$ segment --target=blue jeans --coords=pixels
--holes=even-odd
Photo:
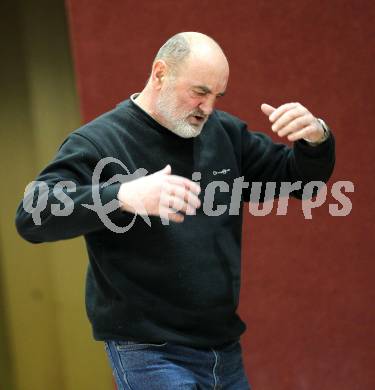
[[[118,390],[176,390],[180,389],[211,390],[249,390],[250,386],[245,375],[242,359],[241,348],[239,341],[220,348],[198,349],[166,342],[159,344],[142,343],[130,341],[106,341],[105,346],[114,374]]]

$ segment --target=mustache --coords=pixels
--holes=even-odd
[[[196,109],[189,113],[189,116],[198,116],[203,118],[206,119],[208,118],[208,115],[204,114],[204,112],[203,111],[199,109]]]

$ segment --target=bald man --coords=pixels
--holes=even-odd
[[[264,134],[249,131],[243,121],[225,112],[214,109],[216,100],[225,94],[229,76],[228,61],[220,46],[211,38],[203,34],[189,32],[175,35],[162,46],[153,62],[151,75],[144,89],[113,109],[72,133],[65,141],[54,160],[38,176],[36,184],[29,187],[17,211],[16,225],[21,235],[31,242],[53,241],[84,235],[89,258],[86,286],[86,305],[95,340],[105,341],[105,346],[119,389],[217,389],[240,390],[251,388],[244,371],[239,340],[246,327],[237,314],[240,284],[242,205],[252,199],[252,182],[276,183],[274,196],[278,196],[283,182],[297,183],[291,195],[301,199],[304,185],[312,180],[326,182],[334,167],[334,139],[326,124],[298,103],[288,103],[276,108],[264,103],[261,108],[272,124],[272,131],[294,142],[292,148],[274,143]],[[265,200],[264,190],[258,200]]]

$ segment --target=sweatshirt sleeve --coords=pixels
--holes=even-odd
[[[327,182],[333,171],[335,160],[335,144],[332,132],[328,139],[315,147],[302,140],[296,141],[291,148],[286,145],[273,142],[271,138],[262,133],[248,131],[247,126],[243,123],[242,130],[242,171],[246,181],[251,182],[259,182],[263,183],[261,201],[269,199],[265,192],[265,183],[270,182],[276,183],[275,197],[282,195],[280,191],[281,183],[290,183],[301,182],[301,188],[291,192],[292,196],[301,199],[306,195],[302,192],[306,184],[313,181],[320,182]],[[250,201],[250,190],[245,195],[245,200]],[[317,187],[312,193],[310,197],[317,194]]]
[[[102,206],[112,201],[113,210],[107,214],[113,220],[129,217],[128,213],[123,213],[118,207],[117,194],[121,183],[107,185],[100,182],[94,183],[92,179],[94,170],[102,156],[98,148],[87,138],[77,133],[72,133],[62,145],[54,159],[25,190],[24,198],[19,205],[16,214],[16,227],[20,235],[26,240],[33,243],[45,242],[71,238],[105,228],[98,213],[83,205],[94,205],[93,194],[98,194]]]

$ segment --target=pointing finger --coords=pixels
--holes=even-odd
[[[276,109],[272,106],[268,104],[264,103],[261,105],[261,109],[262,111],[265,115],[270,116],[275,110]]]
[[[287,103],[283,105],[282,105],[274,110],[274,111],[270,116],[269,118],[271,122],[275,122],[279,117],[289,110],[294,108],[298,106],[299,103]]]

